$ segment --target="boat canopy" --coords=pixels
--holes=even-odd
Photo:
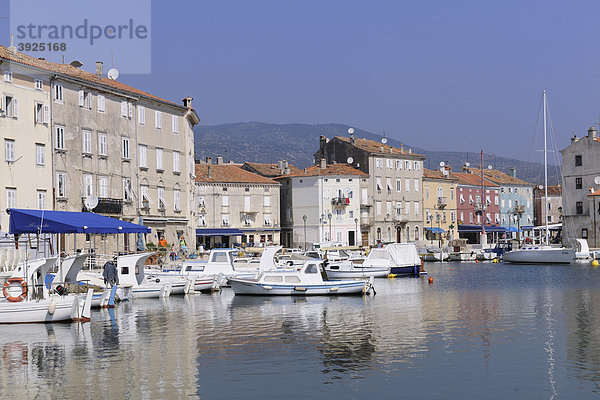
[[[392,262],[396,265],[417,265],[421,263],[421,260],[415,245],[412,243],[391,243],[386,248],[390,255]]]
[[[239,236],[245,234],[241,230],[232,228],[212,229],[207,229],[200,228],[196,229],[196,236]]]
[[[479,232],[483,231],[481,225],[468,225],[460,224],[459,223],[458,228],[459,233]],[[485,225],[485,231],[488,233],[494,232],[498,232],[502,233],[506,232],[506,228],[505,227],[497,226],[489,226]]]
[[[42,233],[87,233],[91,234],[130,233],[150,233],[150,228],[132,223],[112,218],[89,212],[78,212],[22,209],[9,209],[10,219],[9,234]]]

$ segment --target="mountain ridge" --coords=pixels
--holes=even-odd
[[[329,138],[336,136],[349,136],[348,130],[351,126],[343,124],[305,124],[301,123],[275,124],[256,121],[210,125],[199,125],[194,128],[196,160],[219,156],[224,157],[225,161],[275,163],[281,159],[286,159],[289,163],[301,168],[314,164],[313,155],[319,148],[319,137],[323,135]],[[480,167],[480,152],[433,151],[414,146],[400,140],[387,137],[387,144],[396,147],[411,148],[414,153],[426,156],[425,167],[431,169],[437,169],[441,161],[451,166],[454,171],[460,171],[465,161],[469,161],[472,167]],[[492,153],[484,153],[484,168],[491,164],[494,169],[509,173],[511,168],[515,168],[519,178],[537,185],[543,183],[543,164],[496,155]],[[354,127],[354,136],[379,141],[384,136]],[[552,165],[548,165],[549,184],[557,184],[560,180],[560,167]]]

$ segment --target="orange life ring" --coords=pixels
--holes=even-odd
[[[9,278],[4,284],[3,290],[3,294],[6,299],[11,302],[20,302],[26,299],[28,288],[26,283],[23,278]],[[22,292],[19,296],[8,296],[8,290],[14,283],[20,284]]]

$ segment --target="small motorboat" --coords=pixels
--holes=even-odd
[[[372,288],[372,278],[368,280],[330,280],[321,260],[309,260],[298,270],[270,270],[264,271],[254,279],[232,277],[228,279],[230,285],[236,295],[297,295],[301,296],[312,295],[339,295],[368,293]]]
[[[390,267],[390,274],[397,275],[406,275],[418,277],[421,273],[421,259],[417,251],[416,246],[412,243],[392,243],[380,248],[372,248],[367,257],[363,263],[363,267]]]
[[[340,279],[364,279],[372,277],[377,278],[386,278],[390,273],[390,267],[376,267],[374,266],[370,267],[356,266],[352,261],[346,260],[341,260],[337,261],[333,261],[324,263],[328,278],[333,280]]]

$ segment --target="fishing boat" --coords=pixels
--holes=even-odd
[[[544,89],[542,98],[544,146],[544,182],[545,198],[544,213],[545,229],[544,244],[539,246],[528,246],[506,252],[503,256],[503,260],[508,263],[529,264],[566,264],[574,262],[589,261],[591,260],[587,241],[582,239],[575,239],[576,243],[571,248],[557,247],[549,245],[549,234],[547,213],[549,200],[547,191],[548,186],[547,133],[547,103],[546,92]]]
[[[390,269],[390,274],[397,275],[408,275],[418,277],[421,273],[421,259],[417,251],[415,244],[411,243],[392,243],[380,248],[372,248],[362,265],[365,268],[381,267]]]
[[[372,287],[372,281],[366,280],[330,280],[321,260],[309,260],[298,270],[271,270],[265,271],[255,278],[242,278],[232,277],[228,279],[230,285],[236,295],[295,295],[299,296],[316,295],[340,295],[368,293]]]
[[[358,266],[349,260],[340,260],[338,261],[324,262],[328,277],[333,280],[340,279],[364,279],[372,277],[377,278],[386,278],[390,273],[390,267],[370,267]]]

